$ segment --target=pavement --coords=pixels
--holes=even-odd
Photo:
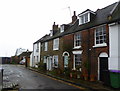
[[[63,78],[53,75],[52,75],[48,73],[44,73],[36,69],[32,68],[28,68],[28,69],[39,73],[42,74],[49,76],[58,80],[60,80],[74,85],[77,86],[83,87],[89,89],[91,91],[120,91],[120,89],[115,89],[111,87],[107,86],[104,84],[98,81],[95,82],[85,81],[78,79],[80,80],[76,79],[67,79]]]
[[[85,91],[120,91],[120,89],[114,89],[110,87],[106,86],[103,84],[99,82],[94,82],[86,81],[78,79],[76,79],[70,78],[72,79],[67,78],[63,78],[59,76],[51,75],[48,71],[48,73],[43,72],[45,73],[39,71],[38,69],[31,68],[27,68],[22,65],[4,65],[3,67],[5,68],[4,72],[3,76],[4,74],[3,81],[4,79],[3,87],[6,88],[1,91],[18,91],[18,90],[18,89],[11,89],[14,87],[18,85],[20,85],[17,87],[24,89],[30,88],[35,89],[63,89],[63,91],[64,91],[65,88],[70,90],[73,91],[75,91],[75,88]],[[20,90],[19,88],[19,91],[20,91]],[[27,91],[29,91],[28,89]],[[33,89],[32,91],[34,91]],[[9,87],[10,86],[12,87]]]

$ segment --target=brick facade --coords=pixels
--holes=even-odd
[[[93,76],[94,74],[96,81],[98,78],[97,79],[98,75],[98,60],[100,53],[104,52],[108,54],[109,56],[109,32],[108,25],[106,25],[106,29],[107,39],[106,40],[107,46],[103,47],[94,47],[95,45],[95,29],[97,28],[93,28],[86,30],[81,31],[82,37],[82,46],[81,50],[83,50],[82,55],[82,62],[84,63],[86,60],[89,64],[88,71],[89,71],[88,75],[91,76]],[[84,66],[83,68],[83,74],[87,74],[85,73],[84,72]]]
[[[45,56],[51,56],[58,55],[58,64],[59,64],[58,68],[61,68],[59,69],[64,70],[64,59],[63,54],[64,52],[68,52],[70,56],[69,55],[69,59],[68,68],[73,69],[73,64],[74,60],[73,56],[74,56],[72,52],[75,51],[81,50],[82,52],[82,74],[85,75],[87,74],[89,77],[94,76],[94,79],[97,80],[98,78],[98,60],[100,53],[105,52],[109,55],[109,29],[107,24],[106,26],[107,42],[107,46],[103,47],[94,47],[95,45],[95,32],[97,25],[95,28],[91,28],[86,30],[84,30],[74,33],[63,36],[59,38],[59,50],[53,50],[53,40],[55,39],[47,41],[48,43],[48,50],[46,51],[45,52],[42,47],[41,50],[42,48],[41,53],[41,60],[43,63],[44,57]],[[78,33],[81,33],[82,39],[82,41],[81,48],[78,49],[74,49],[74,35]],[[89,64],[89,65],[87,70],[84,66],[85,61],[86,62]]]
[[[40,49],[42,49],[41,52],[41,60],[43,63],[44,57],[45,56],[51,56],[58,55],[58,60],[59,68],[62,70],[64,70],[64,63],[63,54],[64,52],[68,52],[70,54],[69,59],[72,59],[72,55],[73,43],[73,35],[72,34],[68,35],[67,35],[59,38],[59,50],[53,50],[53,40],[46,41],[48,42],[48,50],[46,51],[45,52],[43,48]],[[71,60],[68,61],[71,61],[69,64],[68,64],[71,69],[72,67],[72,62]],[[42,44],[43,46],[44,41]]]
[[[69,60],[68,66],[71,70],[73,67],[73,57],[72,53],[74,42],[74,35],[72,34],[70,34],[68,35],[63,36],[63,52],[66,52],[64,51],[68,52],[70,56],[69,55],[69,59],[68,62]]]
[[[64,63],[65,65],[65,61],[64,59],[67,54],[68,58],[68,67],[72,73],[72,69],[73,70],[75,71],[73,72],[80,71],[83,77],[87,76],[90,81],[99,80],[100,72],[100,64],[101,58],[107,58],[107,62],[108,61],[109,53],[109,26],[108,26],[112,21],[111,22],[108,18],[108,15],[114,7],[115,6],[115,2],[114,4],[106,7],[102,9],[100,9],[95,12],[92,11],[88,9],[78,15],[79,19],[78,20],[74,11],[74,15],[72,17],[72,22],[68,24],[66,24],[60,25],[63,27],[58,28],[58,25],[55,25],[55,21],[54,23],[50,34],[50,37],[46,39],[43,40],[45,41],[41,41],[41,53],[40,59],[42,63],[44,60],[44,56],[49,57],[53,57],[54,55],[58,55],[58,66],[57,68],[61,69],[63,71],[65,68]],[[55,38],[59,38],[59,49],[57,50],[53,50],[53,42]],[[46,51],[44,51],[44,43],[47,42],[48,42],[48,50]],[[82,67],[79,70],[74,67],[78,65],[79,67]],[[96,32],[98,28],[100,31],[99,30],[98,35]],[[60,29],[64,27],[64,30],[60,30]],[[76,63],[77,65],[75,65],[75,61],[76,59]],[[79,35],[77,37],[77,34],[81,34]],[[86,16],[87,14],[87,18]],[[101,27],[102,25],[102,29]],[[114,19],[113,20],[114,22]],[[52,33],[54,34],[51,34]],[[77,44],[78,43],[80,44]]]

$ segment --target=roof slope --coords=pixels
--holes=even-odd
[[[117,6],[116,5],[115,9],[112,14],[111,17],[112,18],[111,21],[120,21],[120,1],[116,4]]]
[[[47,35],[47,34],[41,38],[32,44],[40,43],[38,42],[43,42],[50,38],[50,35]]]
[[[91,19],[93,20],[85,24],[79,25],[75,31],[75,32],[78,31],[84,30],[87,29],[100,25],[105,24],[111,22],[111,20],[110,22],[108,18],[109,16],[112,9],[113,9],[117,2],[115,3],[114,3],[104,8],[100,9],[99,9],[95,12],[96,14],[94,18],[95,19]]]
[[[56,34],[54,36],[50,36],[46,35],[37,41],[41,42],[39,41],[43,42],[51,40],[56,38],[61,37],[65,35],[73,33],[84,30],[94,27],[100,25],[104,24],[108,24],[115,21],[120,20],[120,2],[116,2],[108,6],[101,9],[99,9],[95,12],[93,13],[95,13],[94,17],[91,18],[93,18],[90,22],[80,25],[79,24],[79,20],[75,20],[77,21],[72,25],[70,25],[70,27],[64,32],[60,33],[59,29]],[[113,16],[112,17],[112,19],[109,19],[109,16]],[[113,15],[111,15],[111,11],[114,10],[112,14]],[[85,10],[87,11],[90,9]],[[83,13],[86,11],[82,12]]]
[[[24,52],[18,56],[22,57],[27,56],[25,57],[30,57],[30,56],[32,52],[30,51],[26,52]]]

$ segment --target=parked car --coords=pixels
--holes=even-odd
[[[20,61],[19,64],[24,65],[26,61],[25,59],[24,59]]]

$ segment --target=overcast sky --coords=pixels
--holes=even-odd
[[[11,56],[15,55],[15,52],[17,48],[21,48],[28,49],[31,51],[33,50],[33,43],[39,39],[46,34],[48,34],[50,29],[52,29],[53,22],[55,22],[60,25],[62,24],[66,24],[70,22],[71,22],[71,16],[73,13],[73,11],[76,11],[77,15],[87,9],[92,9],[90,10],[95,11],[99,8],[100,9],[105,7],[119,0],[0,0],[0,57],[5,56]]]

